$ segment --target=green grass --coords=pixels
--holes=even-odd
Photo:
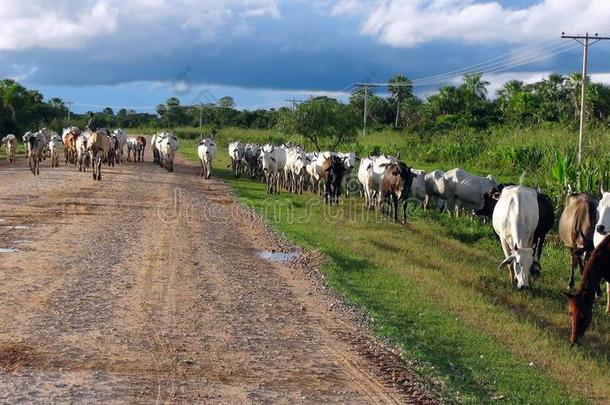
[[[565,300],[560,293],[566,287],[568,275],[568,252],[552,239],[542,259],[543,275],[529,292],[516,291],[509,283],[506,271],[496,270],[503,256],[489,224],[470,218],[453,219],[436,213],[425,213],[414,207],[408,226],[392,224],[378,214],[362,211],[360,198],[347,199],[338,207],[325,207],[318,196],[312,194],[267,196],[262,182],[233,178],[226,169],[227,156],[222,139],[214,174],[231,184],[244,204],[257,210],[277,229],[299,245],[324,252],[329,259],[323,270],[331,286],[373,318],[372,328],[375,333],[400,348],[405,358],[415,363],[417,372],[435,384],[446,402],[488,403],[502,396],[507,403],[597,403],[610,400],[610,322],[599,303],[595,309],[594,324],[587,334],[582,347],[572,350],[568,345],[569,325]],[[181,153],[196,162],[195,141],[182,141]],[[366,145],[381,144],[388,134],[374,134]],[[410,140],[399,138],[391,147],[404,148]],[[257,133],[251,138],[241,132],[241,139],[248,142],[266,135]]]

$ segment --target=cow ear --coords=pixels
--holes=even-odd
[[[372,164],[370,164],[367,166],[367,170],[370,170],[372,168]]]
[[[396,159],[399,160],[401,155],[400,156],[400,152],[398,152],[396,156]]]
[[[496,192],[492,194],[492,198],[497,201],[501,198],[500,197],[501,193],[500,192]]]

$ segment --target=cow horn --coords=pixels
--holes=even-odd
[[[500,269],[505,265],[509,264],[513,262],[515,258],[513,255],[511,255],[503,260],[498,267],[498,269]]]
[[[605,193],[603,182],[602,183],[600,186],[600,188],[602,195]]]
[[[400,152],[398,152],[396,156],[396,159],[399,160],[400,160]]]

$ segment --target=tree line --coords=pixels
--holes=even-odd
[[[443,85],[437,92],[423,99],[414,95],[412,82],[405,75],[397,75],[390,79],[387,94],[375,92],[373,88],[356,88],[345,103],[329,97],[314,97],[291,108],[248,110],[238,110],[232,97],[222,97],[217,103],[185,107],[177,97],[171,97],[163,104],[157,105],[155,113],[145,113],[122,109],[115,112],[109,107],[95,114],[100,126],[129,128],[140,127],[162,128],[197,127],[201,122],[208,128],[234,127],[264,129],[279,129],[301,134],[317,145],[341,142],[353,137],[362,123],[365,100],[367,105],[367,120],[371,129],[392,128],[430,134],[464,128],[482,130],[499,126],[513,126],[526,127],[550,122],[577,125],[579,115],[582,77],[577,73],[570,75],[552,74],[537,82],[528,84],[517,80],[508,81],[493,95],[488,94],[489,84],[480,73],[465,75],[460,85]],[[56,129],[68,126],[68,110],[65,102],[59,98],[44,99],[38,90],[27,89],[16,81],[5,79],[0,82],[0,133],[21,133],[44,126]],[[590,82],[587,88],[586,113],[588,125],[607,126],[610,122],[610,87],[604,84]],[[71,114],[70,125],[85,126],[86,114]]]

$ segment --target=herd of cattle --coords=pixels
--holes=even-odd
[[[425,210],[435,207],[452,215],[467,212],[490,219],[505,256],[498,268],[507,267],[510,280],[520,289],[530,288],[532,279],[541,273],[541,258],[546,237],[555,224],[555,210],[551,199],[537,190],[522,185],[500,184],[491,176],[476,176],[458,167],[446,172],[436,170],[429,172],[413,169],[400,160],[399,156],[370,156],[360,159],[355,153],[323,152],[307,152],[297,146],[284,145],[280,146],[233,142],[228,147],[231,170],[235,176],[246,174],[253,178],[259,177],[267,183],[267,193],[277,193],[280,185],[290,192],[301,193],[305,190],[322,194],[326,203],[338,204],[342,189],[349,190],[346,186],[356,175],[366,208],[383,211],[387,202],[392,220],[397,221],[401,211],[403,220],[407,220],[407,201],[413,198],[420,200]],[[610,193],[602,191],[602,198],[598,200],[584,193],[570,194],[559,220],[559,236],[569,251],[571,260],[570,291],[574,286],[574,269],[578,268],[581,275],[580,287],[573,293],[566,292],[572,319],[572,343],[576,343],[590,324],[594,297],[601,294],[600,282],[607,280],[608,301],[606,310],[610,314],[610,239],[606,237],[610,229]],[[210,161],[215,155],[215,145],[212,152],[208,152],[213,141],[209,139],[200,143],[199,155],[204,168],[204,158]]]
[[[505,255],[499,267],[508,267],[510,281],[520,289],[529,289],[533,277],[540,276],[542,252],[546,236],[555,225],[555,211],[551,199],[538,191],[522,185],[500,184],[491,176],[477,176],[458,168],[445,172],[438,170],[427,172],[410,168],[396,156],[369,156],[361,159],[353,152],[306,152],[299,146],[244,143],[238,141],[228,144],[229,166],[235,176],[246,175],[266,182],[268,193],[278,193],[281,187],[292,193],[302,193],[306,190],[321,194],[327,204],[338,204],[342,188],[349,195],[351,181],[356,178],[366,208],[389,212],[395,222],[402,212],[403,221],[407,221],[407,201],[413,198],[420,200],[425,210],[435,207],[452,215],[467,212],[489,218]],[[569,194],[559,220],[559,236],[570,252],[571,261],[570,290],[574,287],[574,269],[578,268],[581,275],[580,286],[572,293],[566,293],[572,318],[572,342],[576,343],[590,324],[594,299],[601,294],[600,283],[606,279],[608,296],[607,310],[610,314],[610,238],[606,238],[610,228],[610,193],[603,191],[599,200],[585,193]],[[147,142],[144,137],[127,137],[123,129],[83,131],[73,127],[65,129],[61,137],[56,133],[45,128],[35,133],[25,133],[24,140],[32,173],[38,174],[40,161],[50,157],[52,167],[57,167],[62,153],[67,164],[78,165],[80,172],[92,164],[94,180],[101,180],[101,163],[106,162],[110,167],[123,162],[124,149],[127,145],[127,160],[143,161]],[[154,162],[172,173],[175,154],[178,148],[178,138],[170,132],[162,132],[151,137]],[[201,164],[201,176],[208,180],[217,151],[214,138],[200,140],[197,151]],[[2,138],[9,162],[14,162],[17,139],[13,134]]]
[[[113,167],[124,162],[125,146],[127,150],[126,161],[143,162],[147,141],[145,137],[128,137],[124,130],[118,129],[111,131],[104,129],[81,131],[77,126],[63,129],[61,138],[57,132],[44,128],[36,132],[26,132],[23,137],[23,141],[26,147],[29,166],[34,175],[40,174],[40,163],[48,158],[51,160],[51,168],[59,167],[60,156],[63,154],[66,164],[77,166],[79,171],[85,172],[91,166],[94,180],[101,180],[101,168],[103,162]],[[173,133],[162,132],[152,137],[151,142],[153,150],[154,162],[165,168],[169,171],[173,171],[174,156],[178,146],[178,139]],[[9,163],[14,162],[18,141],[16,135],[10,134],[2,138],[1,142],[4,146]]]

